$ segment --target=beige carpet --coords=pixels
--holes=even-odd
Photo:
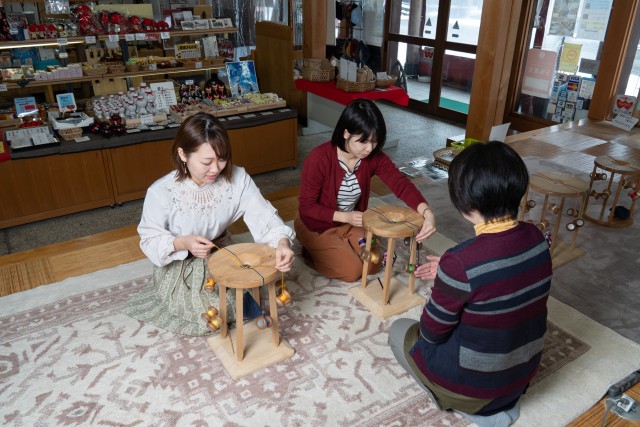
[[[294,304],[280,310],[282,334],[297,351],[292,359],[233,382],[213,355],[204,338],[188,338],[161,331],[120,314],[121,305],[148,280],[151,265],[145,260],[0,298],[0,419],[3,425],[230,425],[321,426],[438,425],[465,426],[471,423],[454,413],[438,411],[395,361],[386,343],[390,320],[379,321],[347,295],[348,283],[327,281],[298,261],[285,280],[294,297]],[[523,403],[520,425],[560,426],[579,415],[597,400],[613,382],[639,366],[640,347],[552,299],[550,306],[550,329],[539,383],[533,384]],[[428,298],[429,285],[419,282],[418,291]],[[418,318],[419,306],[404,315]],[[440,243],[445,247],[450,241],[439,235]]]

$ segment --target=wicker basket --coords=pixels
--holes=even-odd
[[[310,81],[317,82],[327,82],[335,80],[335,67],[331,66],[330,68],[326,69],[311,69],[303,67],[302,70],[302,75],[303,79]]]
[[[125,67],[127,67],[123,64],[119,63],[117,64],[109,64],[108,67],[108,72],[112,74],[119,73],[121,73],[125,71]]]
[[[129,63],[127,64],[126,65],[126,70],[129,72],[135,72],[140,71],[141,67],[140,64],[134,63]]]
[[[355,82],[342,79],[338,76],[336,84],[336,87],[347,92],[365,92],[374,89],[376,84],[375,80],[368,82]]]
[[[81,136],[83,131],[82,128],[78,127],[73,127],[75,128],[69,128],[57,130],[62,139],[66,141],[70,141],[75,139]]]
[[[376,87],[387,87],[392,85],[396,83],[398,77],[394,76],[388,76],[391,78],[382,80],[383,79],[377,79],[376,82]]]
[[[83,74],[86,76],[96,77],[105,74],[107,70],[107,68],[103,66],[95,64],[87,66],[86,66],[82,68]]]

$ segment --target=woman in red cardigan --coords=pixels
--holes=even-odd
[[[367,208],[370,194],[371,178],[376,175],[408,206],[416,210],[425,220],[416,237],[419,242],[436,232],[434,216],[425,199],[417,189],[397,168],[386,154],[382,152],[386,138],[386,126],[382,114],[374,102],[366,99],[356,99],[346,107],[338,121],[331,140],[315,148],[305,161],[302,169],[299,199],[299,215],[294,224],[297,236],[303,247],[303,252],[306,262],[326,277],[351,282],[358,280],[362,274],[363,262],[360,258],[360,241],[366,234],[362,223],[363,213]],[[381,265],[370,263],[369,275],[377,272]]]

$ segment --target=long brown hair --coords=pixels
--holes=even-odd
[[[201,112],[187,118],[180,127],[177,133],[172,146],[173,160],[176,167],[176,180],[181,181],[190,177],[189,172],[179,155],[178,150],[181,147],[185,156],[188,157],[193,153],[198,150],[201,145],[206,143],[210,145],[219,159],[227,161],[225,168],[221,171],[220,175],[230,182],[233,170],[231,144],[227,133],[217,118],[207,113]]]

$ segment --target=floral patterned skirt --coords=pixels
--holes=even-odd
[[[133,318],[169,331],[185,335],[196,336],[204,336],[213,334],[201,316],[210,305],[219,309],[219,294],[217,286],[214,292],[203,290],[208,277],[207,259],[197,258],[189,258],[184,260],[177,260],[163,267],[154,267],[153,274],[148,284],[126,304],[123,312]],[[236,312],[236,297],[235,290],[229,289],[226,296],[227,314],[227,325],[235,320]]]

